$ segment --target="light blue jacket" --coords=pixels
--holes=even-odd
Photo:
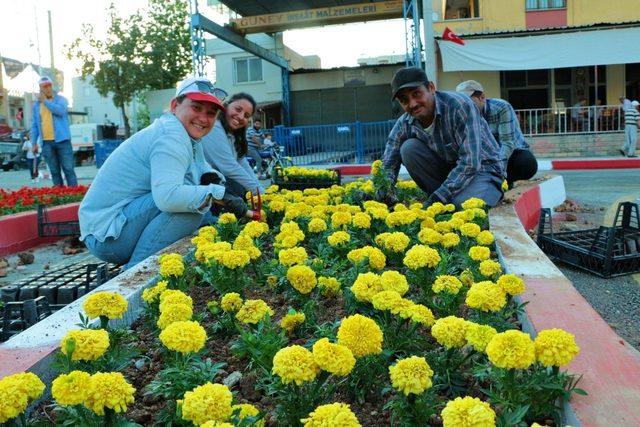
[[[71,139],[68,114],[68,102],[63,96],[55,94],[52,101],[46,100],[44,102],[45,107],[49,109],[52,113],[54,134],[55,142],[59,142]],[[33,142],[37,142],[41,134],[40,101],[36,101],[33,106],[32,123],[30,134],[31,140]]]
[[[239,159],[234,145],[235,137],[231,134],[227,134],[219,118],[211,132],[202,138],[202,143],[206,160],[211,166],[221,172],[227,180],[233,180],[243,186],[246,191],[255,191],[257,187],[262,194],[264,191],[248,161],[246,156]]]
[[[211,205],[211,198],[222,199],[226,188],[221,185],[199,185],[201,174],[213,171],[205,161],[201,143],[190,138],[181,122],[172,113],[166,113],[149,126],[126,140],[108,157],[93,181],[79,208],[79,218],[82,241],[91,234],[101,243],[108,237],[118,238],[127,220],[123,212],[124,208],[135,199],[150,193],[158,209],[165,212],[177,212],[205,213]]]

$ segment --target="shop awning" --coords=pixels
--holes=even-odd
[[[442,40],[438,41],[444,71],[487,71],[549,69],[569,67],[635,63],[640,62],[640,27],[630,28],[603,29],[562,33],[511,37],[473,38],[464,39],[464,45]]]

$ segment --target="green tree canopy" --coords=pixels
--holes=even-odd
[[[148,0],[148,7],[126,18],[120,17],[116,8],[112,3],[107,11],[110,23],[106,38],[102,40],[97,38],[92,25],[84,24],[82,28],[82,35],[67,48],[67,56],[71,59],[78,58],[81,62],[80,70],[82,78],[93,77],[93,84],[102,96],[112,96],[114,104],[120,109],[123,115],[126,136],[130,136],[130,124],[124,107],[136,96],[148,90],[171,88],[189,73],[191,65],[190,39],[187,2],[180,0]]]

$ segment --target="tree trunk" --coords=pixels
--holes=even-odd
[[[128,117],[127,116],[124,103],[121,103],[119,106],[121,110],[125,131],[125,139],[128,139],[131,135],[131,130]]]

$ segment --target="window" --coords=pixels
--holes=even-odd
[[[566,8],[566,0],[526,0],[525,6],[527,11],[532,10],[541,10],[562,8]]]
[[[475,18],[479,17],[479,0],[446,0],[443,2],[444,6],[444,20],[457,19],[462,19]]]
[[[244,58],[240,59],[234,59],[234,69],[235,83],[242,83],[262,81],[263,78],[262,73],[262,62],[260,58]]]

